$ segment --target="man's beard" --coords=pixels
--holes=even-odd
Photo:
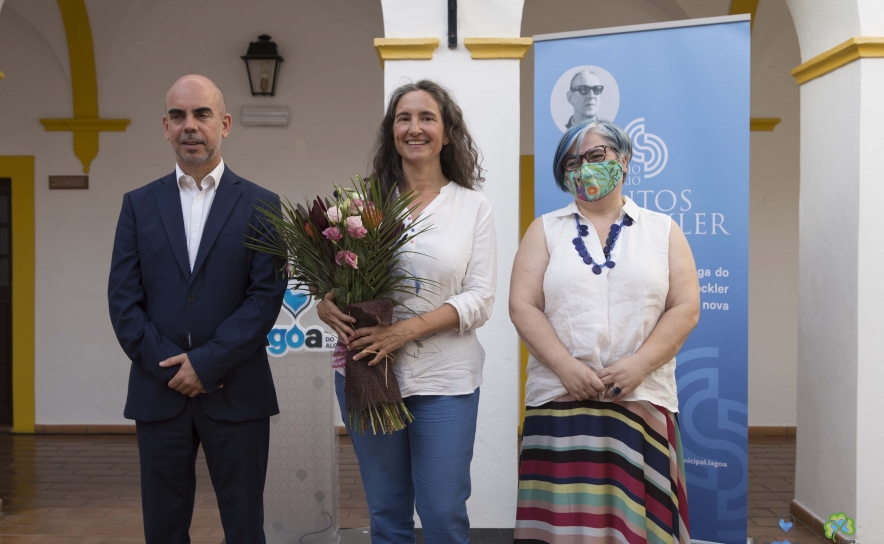
[[[196,165],[204,164],[211,161],[216,155],[219,149],[220,144],[213,147],[209,147],[204,139],[189,138],[179,138],[177,142],[180,146],[174,151],[183,164]],[[207,147],[204,154],[192,154],[187,152],[182,146],[188,143],[200,143]]]

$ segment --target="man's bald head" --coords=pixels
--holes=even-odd
[[[187,174],[199,179],[194,174],[206,175],[222,160],[218,153],[222,139],[228,135],[233,118],[226,112],[223,94],[217,84],[205,76],[197,75],[187,75],[176,81],[166,94],[166,112],[163,118],[165,134],[178,158],[178,163]]]
[[[222,115],[226,113],[226,106],[224,96],[220,87],[212,80],[207,77],[197,74],[190,74],[181,77],[174,83],[167,93],[166,98],[166,106],[168,110],[170,96],[176,93],[192,93],[201,91],[211,97],[215,104],[218,112]]]

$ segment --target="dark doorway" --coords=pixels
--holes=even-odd
[[[0,425],[7,425],[12,423],[12,345],[11,266],[11,178],[0,178]]]

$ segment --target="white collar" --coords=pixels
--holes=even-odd
[[[200,186],[206,178],[211,177],[214,183],[214,189],[217,190],[219,184],[224,171],[225,166],[223,158],[216,167],[204,179],[200,181]],[[176,162],[175,168],[176,178],[180,188],[183,178],[188,178],[193,180],[193,178],[184,173]]]
[[[642,210],[634,201],[627,196],[623,195],[622,196],[624,204],[620,212],[620,220],[627,213],[635,222],[639,221]],[[573,215],[574,213],[578,213],[584,220],[588,220],[582,213],[576,203],[576,201],[572,201],[568,206],[554,211],[547,214],[551,217],[561,217]]]

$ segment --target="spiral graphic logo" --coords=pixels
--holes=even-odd
[[[662,172],[668,161],[668,149],[664,141],[656,135],[645,131],[645,118],[639,118],[632,121],[626,126],[625,131],[632,141],[633,145],[633,161],[642,164],[645,178],[652,178]]]

